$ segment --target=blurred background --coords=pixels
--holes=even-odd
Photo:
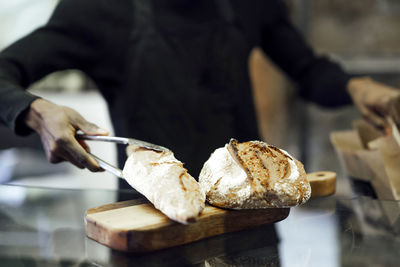
[[[317,53],[326,55],[342,64],[343,68],[351,74],[370,76],[379,81],[400,88],[400,15],[400,0],[286,0],[293,22]],[[333,110],[323,109],[297,98],[295,87],[287,78],[259,49],[255,49],[249,59],[249,67],[262,137],[267,142],[283,148],[302,160],[308,172],[322,170],[331,170],[343,174],[329,138],[331,131],[351,128],[353,120],[360,118],[358,113],[352,106]],[[92,188],[115,189],[118,181],[113,175],[107,173],[93,174],[86,170],[80,170],[69,164],[63,163],[55,165],[48,163],[42,150],[40,139],[34,134],[28,137],[16,137],[10,130],[0,126],[0,183],[18,184],[62,188]],[[69,70],[52,74],[32,86],[30,91],[58,104],[69,106],[77,110],[88,120],[113,133],[105,102],[97,90],[95,84],[82,73],[75,70]],[[45,23],[59,0],[14,0],[12,1],[0,1],[0,50]],[[116,148],[109,144],[97,144],[91,143],[92,152],[111,163],[116,164]]]

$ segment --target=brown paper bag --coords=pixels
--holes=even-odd
[[[381,174],[384,169],[383,161],[378,150],[372,151],[365,149],[356,131],[340,131],[332,133],[330,137],[343,167],[343,168],[348,176],[365,181],[372,181],[377,176]]]
[[[400,146],[393,137],[392,135],[385,136],[374,128],[362,121],[358,121],[353,124],[355,130],[348,131],[334,132],[331,135],[331,141],[334,146],[342,165],[348,176],[365,181],[370,182],[380,200],[392,200],[390,201],[381,201],[381,207],[388,220],[389,224],[395,231],[400,230],[400,202],[392,202],[400,200]]]
[[[385,137],[381,137],[377,140],[379,141],[378,146],[384,163],[386,175],[387,175],[389,179],[389,183],[393,190],[393,194],[396,200],[400,200],[400,146],[395,140],[392,135]]]

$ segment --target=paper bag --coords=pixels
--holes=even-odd
[[[358,121],[353,124],[355,130],[335,132],[332,133],[330,137],[344,170],[348,176],[365,181],[370,182],[380,200],[393,200],[387,202],[381,201],[382,208],[391,226],[395,229],[400,229],[400,202],[392,202],[400,200],[400,146],[393,137],[392,135],[385,135],[362,121]],[[393,206],[398,207],[393,210]]]

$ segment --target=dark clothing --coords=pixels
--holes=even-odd
[[[211,1],[199,1],[199,6],[208,17],[207,21],[202,18],[185,18],[177,14],[169,14],[168,10],[164,13],[166,1],[155,1],[155,9],[148,0],[135,0],[134,29],[130,50],[129,75],[126,81],[132,85],[119,101],[122,106],[119,114],[111,113],[116,129],[123,129],[123,133],[166,146],[173,150],[178,159],[182,160],[193,175],[197,175],[212,151],[234,137],[240,140],[257,139],[258,135],[247,71],[248,52],[244,35],[222,14],[222,10],[228,10],[231,6],[217,6]],[[119,155],[121,163],[125,161],[124,149]]]
[[[345,90],[349,77],[335,64],[324,58],[316,57],[289,21],[283,3],[275,0],[255,0],[251,1],[231,0],[151,0],[117,0],[64,0],[59,4],[48,24],[7,48],[0,54],[0,121],[21,134],[27,131],[17,123],[17,118],[35,98],[22,90],[33,82],[54,71],[73,68],[81,70],[93,79],[107,101],[116,135],[137,138],[165,146],[171,149],[195,177],[211,152],[225,143],[232,137],[242,140],[258,139],[258,135],[247,67],[248,54],[254,46],[259,46],[295,81],[299,83],[301,96],[323,105],[331,107],[351,102]],[[121,149],[120,162],[124,162],[123,153]]]

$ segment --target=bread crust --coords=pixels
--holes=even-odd
[[[240,143],[236,140],[232,139],[224,148],[220,148],[215,151],[204,165],[199,178],[200,184],[206,194],[206,200],[211,204],[220,207],[234,209],[250,209],[269,208],[273,207],[278,208],[295,206],[303,203],[309,199],[311,194],[311,188],[309,183],[302,163],[292,157],[285,151],[260,141],[252,141]]]
[[[142,148],[136,148],[130,145],[128,159],[125,164],[123,171],[124,177],[129,184],[147,198],[158,209],[171,219],[185,224],[195,222],[205,206],[205,195],[198,183],[188,172],[181,162],[176,159],[171,151],[163,152],[158,152]]]

